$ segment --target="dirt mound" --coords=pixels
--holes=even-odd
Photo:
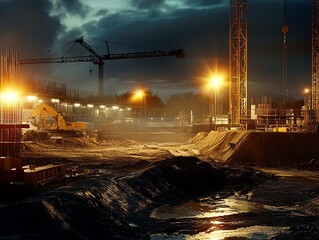
[[[222,161],[220,162],[226,161],[230,158],[233,153],[233,150],[238,147],[241,142],[250,132],[238,132],[234,131],[222,132],[218,132],[212,131],[207,135],[200,133],[195,136],[191,141],[195,146],[195,147],[199,149],[201,154],[205,156],[209,157],[217,161]],[[232,143],[236,145],[231,146]]]
[[[198,143],[202,140],[207,137],[208,133],[206,132],[199,132],[198,134],[189,140],[189,143],[193,144],[194,143]]]
[[[39,153],[39,150],[44,153],[43,149],[48,149],[46,150],[55,149],[69,149],[71,152],[73,148],[74,149],[78,148],[85,149],[95,149],[103,146],[100,142],[97,142],[92,139],[85,137],[77,137],[75,138],[53,138],[45,140],[37,141],[32,141],[32,143],[26,142],[24,144],[24,149],[26,149],[26,152],[33,152],[37,154]],[[51,157],[52,153],[51,155],[46,157]]]
[[[95,164],[85,165],[86,169],[90,168],[94,175],[82,176],[75,179],[64,179],[67,185],[45,190],[45,187],[27,195],[24,199],[5,201],[1,202],[0,211],[0,239],[130,239],[135,240],[150,239],[145,229],[146,226],[154,226],[149,217],[151,210],[164,204],[180,202],[210,193],[229,184],[252,183],[262,180],[264,176],[254,172],[250,174],[248,170],[228,169],[221,166],[217,167],[193,157],[172,157],[172,158],[152,163],[143,162],[136,170],[126,173],[111,175],[108,168],[109,164]],[[122,168],[128,167],[122,165]]]
[[[182,198],[202,194],[207,191],[212,191],[220,188],[228,183],[227,175],[220,169],[215,168],[206,162],[203,162],[194,157],[172,157],[172,158],[157,162],[153,164],[147,169],[143,169],[140,173],[129,176],[125,179],[125,185],[134,188],[138,187],[135,191],[153,199],[174,198],[178,196]]]
[[[200,150],[201,154],[217,161],[239,164],[246,164],[266,166],[296,166],[304,162],[309,162],[310,160],[319,158],[319,137],[317,134],[299,133],[286,133],[264,132],[240,132],[232,131],[230,132],[212,132],[203,138],[199,137],[192,141],[196,148]]]

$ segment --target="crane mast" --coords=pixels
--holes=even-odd
[[[319,104],[318,99],[319,91],[318,87],[319,79],[319,0],[312,0],[312,109],[314,110],[315,114],[316,122],[319,122]]]
[[[287,54],[287,35],[288,31],[287,16],[287,0],[283,0],[283,23],[282,27],[283,39],[283,63],[283,80],[282,99],[282,108],[285,108],[287,101],[287,96],[288,90],[287,86],[288,78],[288,73]]]
[[[174,56],[177,58],[185,58],[185,54],[183,49],[180,49],[168,51],[156,51],[134,52],[111,54],[109,53],[104,55],[100,55],[93,50],[85,41],[84,43],[83,37],[81,37],[73,41],[79,44],[85,48],[89,51],[90,55],[86,56],[67,57],[53,58],[44,58],[24,59],[20,59],[20,65],[27,64],[35,64],[58,63],[63,63],[86,62],[92,62],[98,65],[99,70],[98,75],[99,82],[98,87],[98,95],[101,100],[104,96],[104,61],[111,60],[143,58],[156,57]]]
[[[247,4],[248,0],[230,0],[230,18],[229,41],[229,75],[230,79],[229,90],[229,107],[230,119],[231,123],[235,124],[239,124],[242,116],[247,116],[247,27],[248,19]]]

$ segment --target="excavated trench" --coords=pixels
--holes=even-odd
[[[264,146],[259,145],[263,158],[249,152],[257,145],[269,140],[273,141],[271,135],[262,137],[249,133],[226,133],[199,134],[188,143],[182,146],[172,144],[138,143],[133,141],[115,142],[96,142],[85,139],[65,139],[64,143],[46,142],[29,143],[25,145],[24,158],[25,163],[31,162],[39,164],[54,163],[65,163],[67,168],[66,176],[48,184],[31,189],[18,186],[14,189],[9,187],[5,188],[0,198],[0,239],[162,239],[225,239],[229,238],[256,239],[318,239],[319,235],[319,191],[315,168],[316,164],[315,152],[299,154],[306,150],[294,148],[293,153],[294,158],[281,160],[281,165],[286,164],[285,168],[278,168],[278,157],[284,155],[268,153]],[[293,144],[300,144],[301,139],[293,140],[289,139],[272,142],[283,147]],[[310,143],[301,142],[310,150],[317,143],[316,139],[309,135]],[[287,166],[298,166],[309,170],[292,170]],[[266,164],[264,160],[276,156]],[[255,166],[261,165],[264,169],[258,170]],[[234,147],[229,146],[228,142],[235,143]],[[265,168],[268,164],[276,169]]]

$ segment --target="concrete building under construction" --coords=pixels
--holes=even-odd
[[[22,128],[28,128],[30,124],[23,124],[22,121],[21,100],[16,90],[20,84],[20,69],[18,53],[15,51],[7,51],[4,53],[0,53],[0,133],[0,184],[20,184],[33,185],[64,174],[64,165],[50,165],[39,167],[33,166],[23,166],[20,158],[20,154],[22,133]]]

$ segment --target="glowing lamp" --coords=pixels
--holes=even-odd
[[[18,93],[16,92],[7,91],[9,92],[5,92],[0,95],[1,96],[1,100],[9,103],[16,102],[18,99]]]
[[[210,80],[210,86],[214,89],[215,89],[219,88],[222,82],[222,77],[217,75],[213,76]]]
[[[27,101],[32,102],[36,100],[38,98],[35,96],[27,96]]]

